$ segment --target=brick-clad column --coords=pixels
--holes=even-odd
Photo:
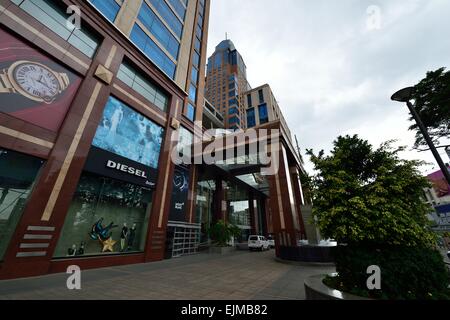
[[[272,213],[272,217],[273,229],[276,247],[276,255],[279,256],[280,250],[280,246],[297,246],[299,236],[298,223],[296,218],[297,212],[291,186],[290,176],[287,164],[286,152],[283,149],[282,144],[277,152],[278,152],[279,158],[279,169],[277,173],[269,176],[268,177],[270,192],[270,205]]]
[[[297,216],[299,224],[300,230],[300,235],[302,239],[306,239],[306,235],[303,217],[301,211],[301,207],[304,203],[303,204],[303,199],[301,191],[302,190],[301,183],[299,176],[298,169],[295,167],[291,167],[290,169],[292,185],[293,187],[295,204],[297,211]]]
[[[146,261],[162,260],[164,258],[167,224],[169,215],[175,165],[171,158],[172,150],[176,147],[179,123],[178,119],[181,117],[182,109],[182,100],[173,95],[169,110],[169,118],[165,130],[165,135],[159,162],[159,172],[155,192],[153,199],[152,211],[150,216],[149,227],[145,257]]]

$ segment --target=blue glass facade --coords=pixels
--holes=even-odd
[[[181,19],[184,20],[186,12],[186,7],[179,1],[181,0],[169,0],[169,2],[172,7],[176,12]]]
[[[179,50],[180,43],[165,26],[162,22],[148,5],[144,3],[142,6],[138,16],[139,19],[143,24],[155,37],[162,46],[171,54],[174,59],[177,59]]]
[[[195,108],[192,104],[188,103],[187,106],[187,118],[192,121],[194,121],[195,115]]]
[[[155,9],[170,27],[174,33],[179,37],[177,38],[181,38],[182,35],[183,25],[177,17],[164,0],[150,0],[150,2]]]
[[[258,106],[259,116],[260,124],[267,123],[268,121],[268,117],[267,104],[265,103]]]
[[[253,108],[249,108],[251,109],[247,109],[247,125],[249,128],[252,127],[256,126],[255,109]]]
[[[89,0],[106,18],[112,22],[114,22],[115,19],[120,9],[120,5],[114,0]]]
[[[137,24],[135,24],[131,33],[130,38],[152,61],[164,71],[167,75],[173,79],[175,76],[175,64],[158,46]]]

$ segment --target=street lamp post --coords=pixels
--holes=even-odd
[[[412,87],[408,87],[403,89],[402,89],[395,93],[391,98],[393,101],[404,102],[406,103],[411,114],[419,127],[420,130],[429,147],[435,158],[441,170],[449,185],[450,185],[450,174],[432,141],[428,134],[427,130],[414,107],[410,101],[414,88]]]

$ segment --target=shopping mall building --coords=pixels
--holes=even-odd
[[[226,152],[226,159],[208,164],[196,161],[179,163],[173,162],[173,150],[186,153],[196,147],[207,148],[212,140],[210,132],[202,141],[205,128],[220,128],[223,120],[204,99],[206,52],[210,0],[0,0],[0,279],[23,277],[65,271],[69,265],[79,265],[82,269],[153,261],[195,253],[208,245],[208,226],[222,219],[238,225],[243,233],[235,241],[245,240],[249,234],[275,235],[277,256],[284,248],[296,246],[298,240],[306,236],[301,211],[305,203],[299,178],[302,168],[289,136],[277,120],[259,126],[269,133],[278,132],[278,139],[265,150],[276,154],[279,160],[279,169],[272,175],[261,175],[262,163],[255,161],[248,140],[244,140],[244,162],[237,161],[233,152]],[[222,151],[238,150],[235,144],[222,147]],[[200,132],[194,128],[197,122],[203,123]],[[265,138],[258,132],[257,141]],[[199,155],[192,151],[192,159]]]

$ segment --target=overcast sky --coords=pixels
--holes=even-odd
[[[328,153],[336,136],[347,134],[358,134],[376,146],[389,139],[399,139],[399,145],[413,146],[414,133],[409,131],[408,112],[405,105],[389,101],[391,96],[398,89],[415,84],[424,77],[427,71],[450,66],[450,0],[385,0],[381,1],[343,0],[212,0],[209,29],[208,56],[213,52],[216,45],[228,35],[245,60],[249,82],[253,88],[269,82],[292,132],[297,135],[301,149],[312,148],[317,152],[323,148]],[[433,164],[422,168],[424,174],[438,169],[430,152],[407,151],[401,156],[408,159],[421,159]],[[449,161],[444,149],[439,149],[445,163]],[[311,172],[312,166],[308,161],[306,168]]]

